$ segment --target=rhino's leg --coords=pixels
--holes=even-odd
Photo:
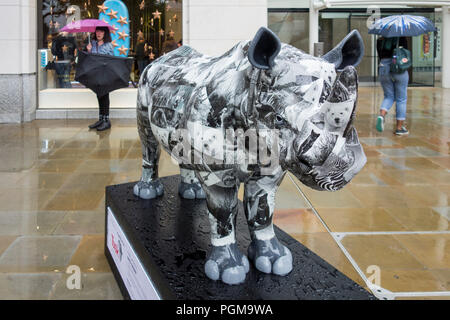
[[[158,177],[158,163],[160,155],[160,145],[152,133],[149,121],[148,114],[145,109],[140,108],[140,104],[138,102],[137,115],[138,130],[142,146],[143,161],[142,168],[142,175],[140,181],[135,185],[133,190],[135,195],[145,199],[152,199],[163,194],[163,186]]]
[[[213,280],[220,280],[229,285],[242,283],[245,280],[246,274],[249,270],[249,263],[247,257],[238,249],[235,236],[235,223],[238,206],[238,202],[237,197],[238,187],[224,188],[213,185],[207,187],[203,186],[206,194],[207,204],[209,211],[209,217],[211,228],[211,238],[212,248],[205,264],[205,272],[208,277]]]
[[[292,255],[289,249],[279,242],[274,232],[273,225],[273,212],[275,204],[275,199],[276,191],[285,173],[281,172],[273,176],[262,176],[249,179],[245,184],[244,197],[244,207],[252,240],[248,250],[248,256],[258,270],[265,273],[272,273],[278,275],[287,275],[292,269]]]
[[[187,199],[205,199],[206,195],[202,188],[200,183],[193,170],[187,169],[180,165],[180,171],[181,181],[179,187],[179,193],[182,198]]]

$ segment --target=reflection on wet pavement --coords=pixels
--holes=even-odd
[[[367,267],[375,265],[381,270],[380,286],[394,293],[421,292],[442,292],[444,297],[450,290],[450,239],[449,216],[450,164],[449,150],[450,118],[450,91],[437,88],[409,88],[407,124],[410,131],[410,136],[400,137],[394,136],[394,114],[388,114],[384,133],[378,133],[375,128],[375,121],[382,96],[380,88],[360,88],[357,120],[355,124],[368,161],[361,173],[343,190],[331,193],[319,192],[304,187],[292,176],[286,176],[277,193],[275,219],[276,224],[355,281],[366,287]],[[0,299],[122,299],[120,293],[103,254],[104,212],[104,188],[108,185],[136,181],[140,178],[141,148],[134,120],[113,120],[112,130],[100,134],[86,129],[91,120],[37,120],[30,123],[0,125]],[[83,290],[68,290],[65,285],[68,275],[64,272],[69,265],[79,265],[82,271]],[[163,151],[160,163],[160,176],[178,174],[178,168]],[[351,256],[360,272],[364,273],[364,280],[345,255]],[[338,235],[345,252],[336,244],[332,235]],[[321,217],[332,234],[328,233],[316,214]]]

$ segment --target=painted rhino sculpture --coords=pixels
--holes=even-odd
[[[249,261],[236,245],[235,224],[238,207],[238,191],[240,183],[244,183],[244,207],[252,241],[248,249],[248,256],[259,271],[284,276],[292,270],[292,255],[288,248],[279,242],[273,230],[273,215],[276,191],[286,172],[290,171],[305,185],[318,190],[336,191],[348,183],[364,166],[366,159],[352,123],[355,115],[358,88],[357,73],[354,67],[360,63],[364,49],[360,34],[355,30],[349,34],[331,51],[321,58],[314,57],[281,42],[270,29],[260,28],[252,41],[241,41],[222,56],[212,57],[203,55],[188,46],[184,46],[159,58],[146,68],[140,79],[137,102],[137,123],[143,151],[142,179],[133,187],[135,195],[147,200],[163,195],[163,187],[158,178],[158,162],[161,146],[180,163],[181,182],[179,189],[180,196],[187,199],[206,199],[209,212],[212,248],[205,263],[205,273],[211,279],[236,284],[243,282],[249,269]],[[243,132],[244,140],[237,139],[238,135],[226,135],[230,130]],[[250,145],[251,132],[255,135],[256,147]]]

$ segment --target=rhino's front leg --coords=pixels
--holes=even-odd
[[[244,193],[244,206],[252,241],[248,249],[248,256],[258,270],[265,273],[271,273],[282,276],[288,274],[292,269],[292,255],[289,249],[279,242],[274,232],[273,225],[273,215],[276,191],[285,174],[280,170],[278,174],[271,176],[265,176],[253,177],[246,182]]]
[[[211,228],[211,238],[212,248],[205,264],[205,272],[208,277],[213,280],[217,280],[221,279],[224,283],[231,284],[238,284],[243,282],[249,269],[249,263],[247,258],[238,248],[235,236],[235,223],[238,206],[238,200],[237,196],[238,190],[238,186],[229,188],[214,186],[203,187],[206,194],[207,205],[209,210],[209,217]]]

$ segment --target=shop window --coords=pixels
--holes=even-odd
[[[309,12],[298,12],[279,9],[280,10],[269,10],[268,15],[268,27],[275,33],[276,33],[282,42],[286,43],[306,52],[309,52]]]
[[[99,19],[99,8],[105,0],[38,0],[38,26],[39,38],[38,42],[39,54],[38,60],[39,90],[66,88],[84,88],[81,84],[75,81],[75,65],[77,61],[76,57],[78,50],[84,50],[89,40],[89,33],[64,34],[60,31],[63,27],[74,20]],[[121,0],[127,7],[129,12],[130,40],[130,49],[127,56],[133,57],[135,61],[130,78],[130,87],[133,87],[139,78],[139,70],[163,54],[176,48],[182,41],[182,0]],[[62,58],[69,63],[59,65],[51,63],[56,59],[51,50],[56,45],[61,46]]]

